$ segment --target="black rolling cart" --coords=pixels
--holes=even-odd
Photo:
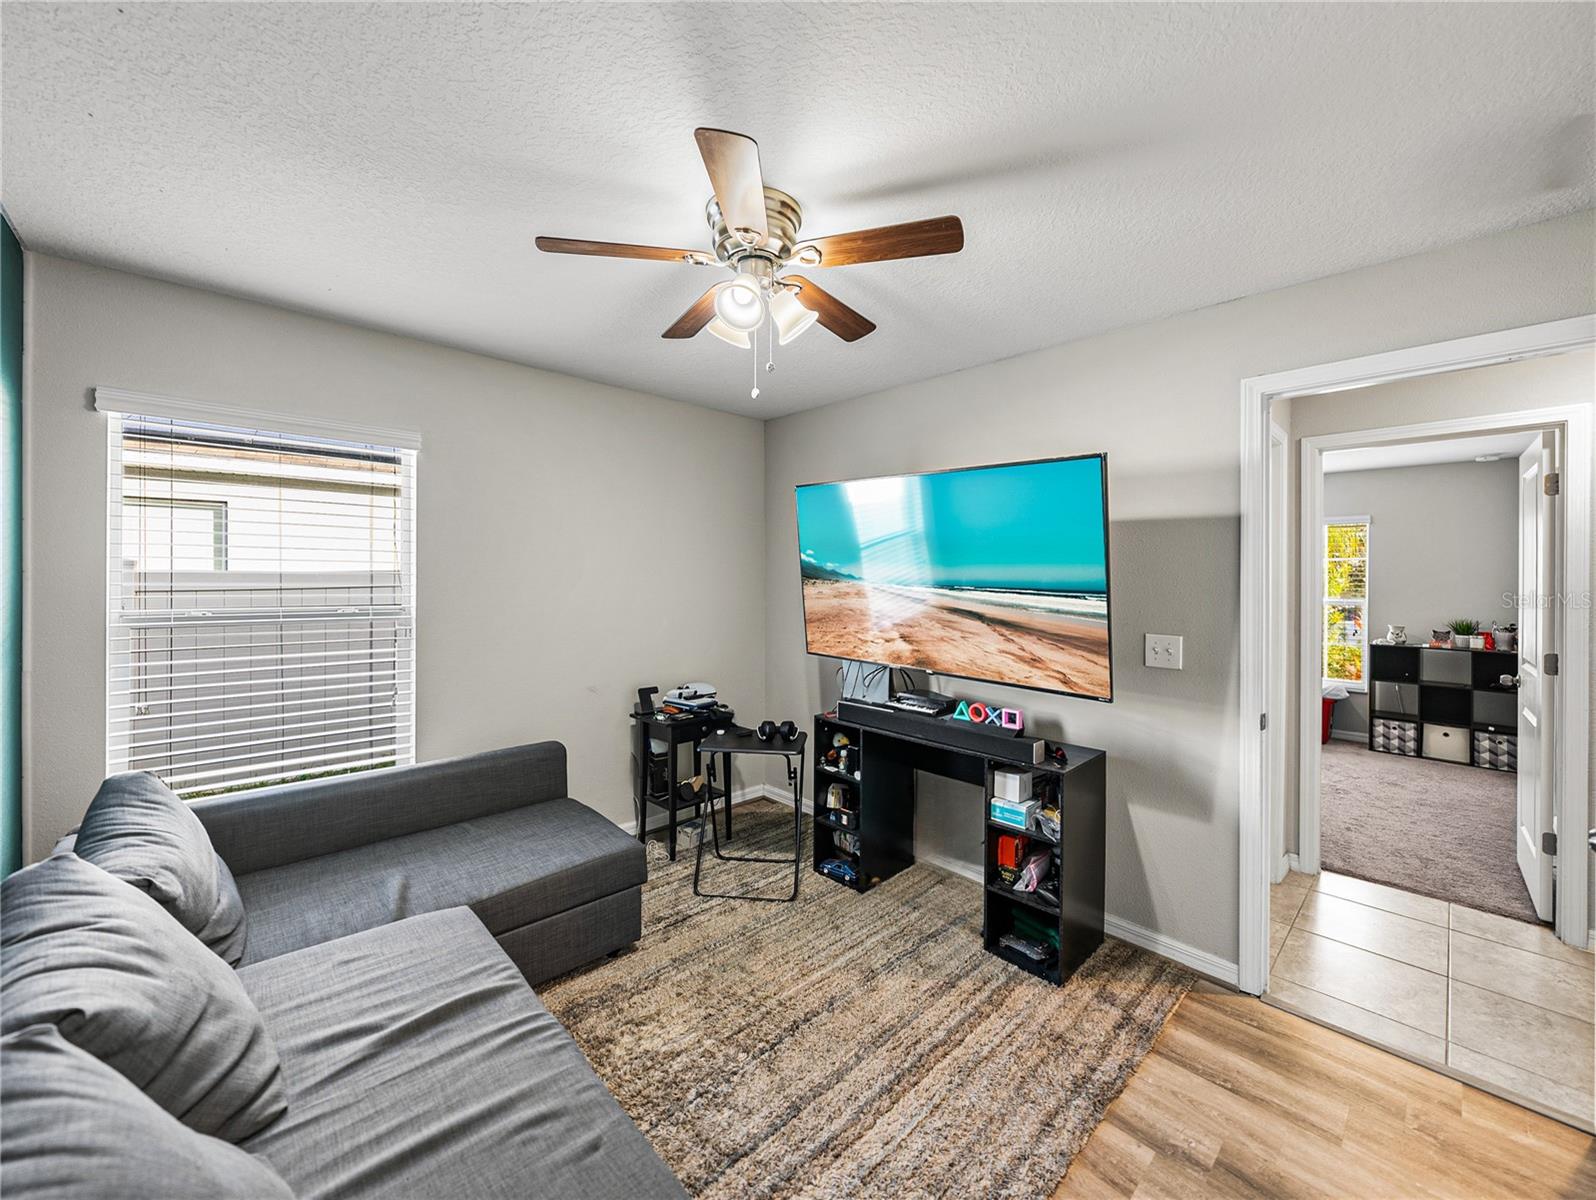
[[[647,841],[649,808],[665,811],[667,822],[653,830],[666,829],[669,857],[673,862],[677,855],[678,827],[687,819],[678,816],[684,809],[696,817],[705,802],[712,812],[715,799],[724,799],[724,822],[727,841],[732,837],[731,799],[728,791],[707,788],[698,799],[685,799],[677,793],[679,747],[692,746],[695,775],[699,770],[699,748],[704,739],[733,721],[735,715],[727,708],[714,713],[671,716],[655,711],[633,711],[630,715],[633,725],[633,786],[637,836],[640,842]],[[656,740],[666,748],[656,751],[651,747]]]
[[[793,797],[793,853],[791,857],[742,856],[726,854],[722,851],[712,809],[706,821],[713,841],[713,856],[720,861],[793,865],[792,892],[786,896],[766,896],[702,891],[700,885],[704,839],[700,831],[695,858],[693,893],[701,897],[791,903],[798,895],[802,855],[803,771],[807,733],[800,731],[791,740],[778,736],[762,741],[753,733],[720,733],[704,738],[696,752],[708,759],[708,784],[713,790],[718,773],[728,798],[732,787],[732,755],[779,755],[784,759],[789,787]],[[719,773],[716,768],[717,756],[722,768]]]

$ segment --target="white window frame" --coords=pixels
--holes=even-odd
[[[395,766],[414,763],[418,744],[416,662],[416,562],[418,555],[415,519],[421,437],[413,431],[368,426],[104,387],[95,388],[95,409],[109,418],[107,445],[119,437],[121,417],[168,419],[328,441],[361,444],[400,452],[410,479],[399,511],[402,531],[400,565],[401,595],[408,597],[407,647],[401,663],[410,680],[406,735],[396,743]],[[112,694],[111,632],[118,617],[119,576],[109,562],[106,603],[108,625],[106,678],[107,718],[105,747],[108,773],[119,768],[114,764],[110,701]],[[121,511],[125,499],[118,469],[115,494],[108,496],[108,538],[112,547],[118,549],[123,535]],[[271,786],[272,781],[264,780],[243,787]],[[112,463],[107,461],[107,479],[111,478]]]
[[[1352,515],[1325,519],[1321,526],[1320,541],[1321,584],[1320,627],[1324,627],[1325,610],[1332,605],[1345,608],[1354,605],[1361,607],[1363,615],[1360,632],[1359,647],[1362,679],[1357,681],[1332,678],[1325,673],[1324,668],[1331,644],[1327,639],[1322,645],[1320,666],[1322,686],[1339,685],[1354,693],[1367,693],[1369,676],[1369,621],[1370,585],[1372,570],[1372,519],[1367,515]],[[1326,547],[1328,528],[1338,525],[1362,525],[1365,529],[1364,579],[1365,586],[1362,598],[1329,597],[1327,583],[1329,558]]]

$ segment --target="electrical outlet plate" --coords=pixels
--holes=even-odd
[[[1183,661],[1183,637],[1176,635],[1165,635],[1145,634],[1144,662],[1147,667],[1178,670],[1182,669]]]

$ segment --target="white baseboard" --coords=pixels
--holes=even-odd
[[[1236,964],[1107,913],[1105,917],[1105,933],[1182,964],[1202,975],[1234,988],[1239,978]],[[978,865],[938,854],[916,850],[916,861],[934,866],[979,884],[984,884],[983,872]],[[733,807],[755,800],[766,799],[791,807],[793,801],[790,792],[768,785],[756,785],[733,792]],[[635,835],[635,821],[624,823],[622,828]],[[1289,855],[1289,859],[1294,870],[1297,856]]]
[[[1233,988],[1238,986],[1239,974],[1237,964],[1109,914],[1105,916],[1105,933],[1182,964],[1202,975]]]
[[[973,881],[984,886],[984,876],[981,868],[975,864],[937,854],[930,853],[916,849],[915,856],[916,862],[924,862],[956,875]]]
[[[1364,731],[1345,730],[1332,728],[1331,733],[1331,739],[1358,743],[1367,745],[1369,735]]]
[[[1104,933],[1180,963],[1201,974],[1231,987],[1236,987],[1239,977],[1237,964],[1223,959],[1109,914],[1105,914]],[[916,861],[929,864],[980,884],[985,884],[981,868],[975,864],[916,849]]]
[[[1277,868],[1277,876],[1274,882],[1280,882],[1287,874],[1292,872],[1301,873],[1301,866],[1298,854],[1294,852],[1284,852],[1279,860]]]

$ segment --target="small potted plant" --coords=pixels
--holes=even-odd
[[[1453,636],[1452,640],[1454,648],[1479,649],[1483,647],[1483,637],[1479,636],[1480,625],[1476,620],[1465,618],[1451,620],[1446,623]]]

